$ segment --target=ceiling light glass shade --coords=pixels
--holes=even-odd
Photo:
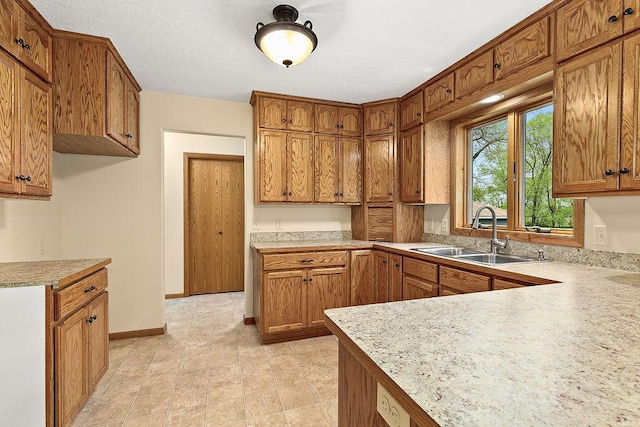
[[[273,14],[277,21],[266,25],[258,23],[256,28],[255,41],[256,45],[271,61],[286,67],[299,64],[308,58],[308,57],[315,49],[317,45],[317,38],[312,29],[312,25],[310,21],[306,21],[304,25],[294,23],[299,14],[296,9],[290,6],[285,5],[281,5],[274,8]]]

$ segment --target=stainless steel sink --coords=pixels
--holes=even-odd
[[[476,262],[492,265],[499,264],[515,263],[530,262],[538,262],[538,259],[527,258],[514,255],[499,254],[487,253],[476,253],[478,254],[463,255],[453,256],[453,258],[461,260]]]
[[[419,252],[435,255],[450,257],[465,255],[477,254],[481,254],[481,252],[461,247],[438,247],[436,248],[416,248],[411,250]]]

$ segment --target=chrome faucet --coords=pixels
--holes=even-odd
[[[508,244],[508,236],[506,236],[504,241],[499,240],[497,237],[497,219],[495,211],[492,207],[488,206],[482,206],[476,211],[474,220],[472,224],[472,229],[478,229],[480,226],[479,219],[480,221],[480,213],[485,209],[489,210],[492,216],[492,226],[491,249],[491,253],[499,253],[499,251],[506,248]]]

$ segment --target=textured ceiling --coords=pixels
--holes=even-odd
[[[277,0],[30,0],[54,28],[109,37],[142,87],[148,90],[247,102],[252,90],[257,90],[359,103],[401,96],[551,1],[549,0],[407,0],[403,1],[363,0],[292,0],[288,3],[300,10],[298,22],[311,21],[319,40],[317,49],[303,64],[287,69],[270,62],[255,46],[253,39],[257,22],[272,23],[272,8],[284,2]]]

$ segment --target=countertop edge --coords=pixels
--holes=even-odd
[[[105,267],[112,262],[111,258],[107,258],[91,266],[81,270],[71,275],[65,277],[57,282],[53,287],[55,289],[62,288],[75,282],[80,279],[89,275]]]

